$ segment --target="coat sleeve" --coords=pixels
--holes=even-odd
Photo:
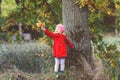
[[[66,41],[67,45],[71,48],[74,48],[74,46],[66,37]]]
[[[47,36],[51,38],[55,38],[55,34],[47,29],[44,30],[44,31]]]

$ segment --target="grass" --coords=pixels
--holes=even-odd
[[[120,38],[118,37],[104,37],[103,40],[105,43],[118,45],[119,43],[120,45]]]
[[[39,43],[38,41],[34,42],[30,42],[16,43],[12,44],[6,43],[0,45],[0,61],[3,61],[1,62],[0,63],[0,80],[54,80],[56,79],[53,68],[54,66],[53,58],[51,56],[51,49],[49,49],[49,47],[43,43]],[[69,70],[66,70],[62,78],[65,78],[62,80],[77,80],[77,79],[79,75],[75,75],[76,72],[77,74],[77,72],[71,69],[67,69]],[[41,59],[45,60],[43,61],[45,62],[40,63]],[[38,55],[35,54],[38,53]],[[43,64],[45,65],[42,65]]]
[[[63,74],[58,74],[60,75],[59,79],[55,77],[55,75],[53,71],[49,71],[49,72],[45,74],[43,73],[27,73],[23,72],[16,68],[12,68],[14,69],[8,69],[4,71],[6,72],[1,72],[0,75],[0,80],[62,80],[60,79],[65,80],[81,80],[79,76],[75,75],[75,73],[70,70],[68,70]]]

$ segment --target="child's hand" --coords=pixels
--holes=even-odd
[[[44,32],[45,28],[46,27],[41,27],[41,31],[42,29]]]

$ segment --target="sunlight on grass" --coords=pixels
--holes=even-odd
[[[117,44],[115,45],[120,44],[120,38],[118,37],[108,37],[110,38],[106,37],[108,38],[103,38],[103,41],[106,43],[113,44]]]

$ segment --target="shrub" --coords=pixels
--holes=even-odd
[[[1,49],[0,52],[0,62],[1,60],[0,64],[1,68],[6,66],[3,65],[6,65],[7,64],[6,68],[7,67],[9,66],[7,65],[11,66],[9,65],[15,66],[21,70],[27,72],[47,72],[52,64],[53,62],[51,54],[51,49],[49,45],[48,47],[48,45],[44,43],[39,43],[38,41],[35,41],[31,42],[26,42],[16,43],[12,44],[8,43],[1,44],[0,49]]]
[[[119,62],[120,57],[119,53],[120,55],[120,53],[118,49],[117,50],[117,46],[120,46],[118,43],[120,42],[112,39],[109,39],[112,41],[110,42],[106,40],[97,42],[98,43],[94,45],[97,46],[95,48],[95,52],[98,57],[101,58],[102,61],[105,68],[106,73],[109,75],[109,79],[114,80],[112,79],[117,80],[118,80],[118,78],[120,74],[119,72],[120,70],[119,65],[120,67],[120,60]]]

